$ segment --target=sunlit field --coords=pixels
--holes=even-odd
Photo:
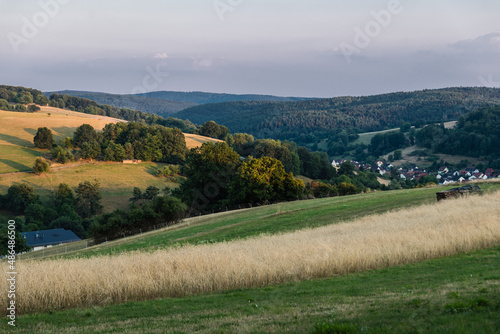
[[[378,215],[368,216],[355,221],[285,234],[253,238],[209,245],[193,245],[147,253],[136,252],[115,256],[106,256],[84,259],[29,261],[17,263],[19,312],[23,313],[118,303],[164,297],[176,297],[204,293],[220,292],[238,288],[259,287],[293,281],[307,280],[389,267],[500,245],[500,192],[483,196],[474,196]],[[6,281],[2,281],[2,289],[6,289]],[[4,298],[1,307],[6,307]]]

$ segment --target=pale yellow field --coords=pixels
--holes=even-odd
[[[211,138],[193,134],[189,134],[185,133],[184,135],[185,137],[186,145],[188,149],[195,148],[200,146],[205,142],[212,142],[214,143],[219,142],[223,142],[222,140]]]
[[[35,148],[33,141],[35,135],[39,127],[48,127],[53,133],[56,144],[61,139],[68,137],[73,137],[75,129],[83,124],[89,124],[98,130],[102,130],[107,123],[127,122],[126,121],[109,117],[81,113],[50,107],[41,107],[41,111],[36,113],[24,113],[12,112],[0,110],[0,174],[31,170],[33,164],[36,157],[44,155],[49,158],[48,151]],[[201,146],[205,142],[221,142],[220,140],[202,136],[190,134],[185,134],[187,148],[189,149]]]
[[[106,124],[113,123],[122,122],[123,120],[102,116],[86,114],[50,107],[41,107],[41,111],[36,113],[26,113],[12,112],[0,110],[0,145],[16,145],[26,147],[34,147],[33,139],[39,127],[47,127],[52,130],[56,142],[60,139],[68,136],[72,138],[75,129],[83,124],[89,124],[98,130],[102,130]]]
[[[17,262],[17,289],[16,304],[20,313],[86,306],[92,306],[165,297],[174,297],[200,293],[208,293],[278,284],[289,281],[313,279],[404,264],[500,245],[500,192],[492,194],[445,201],[431,205],[373,216],[365,217],[356,221],[296,232],[209,245],[188,246],[148,253],[135,253],[86,259]],[[0,280],[0,291],[7,291],[7,280]],[[6,298],[1,298],[0,308],[6,309]],[[7,264],[2,262],[1,270],[7,272]]]

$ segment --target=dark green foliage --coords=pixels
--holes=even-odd
[[[55,144],[55,140],[54,142],[52,131],[46,127],[42,127],[38,128],[37,132],[34,138],[34,145],[39,148],[45,149],[49,149],[53,147]]]
[[[40,107],[34,104],[30,104],[27,109],[28,112],[37,112],[41,110]]]
[[[45,207],[38,203],[34,203],[29,205],[26,209],[24,214],[25,216],[25,223],[29,231],[33,231],[43,229],[45,221]]]
[[[302,175],[313,179],[317,179],[328,180],[337,175],[336,170],[332,167],[327,155],[323,152],[311,152],[305,147],[299,147],[297,151],[300,161],[300,175]]]
[[[17,185],[14,185],[9,188],[6,196],[4,196],[4,207],[9,210],[17,214],[23,214],[26,209],[30,204],[34,204],[39,203],[39,196],[34,193],[34,189],[30,186],[25,184],[21,184]]]
[[[260,138],[286,139],[293,140],[300,144],[317,142],[345,128],[356,129],[365,132],[382,130],[400,127],[403,121],[413,125],[426,124],[458,119],[458,117],[478,108],[492,106],[500,103],[500,89],[486,88],[448,88],[444,89],[394,93],[363,97],[342,97],[330,99],[319,99],[296,102],[243,101],[201,105],[187,109],[175,114],[178,118],[187,119],[199,124],[212,120],[226,126],[234,132],[246,132]]]
[[[161,168],[156,171],[156,176],[159,177],[164,177],[180,174],[180,169],[179,165],[168,165]]]
[[[25,105],[21,104],[17,104],[15,108],[15,111],[20,112],[27,112],[27,109]]]
[[[378,134],[374,136],[371,140],[368,153],[376,157],[385,154],[394,150],[400,149],[409,146],[409,142],[404,133],[400,132],[390,132],[388,133]]]
[[[0,110],[11,111],[15,109],[10,105],[6,99],[0,98]]]
[[[339,175],[352,176],[354,175],[355,167],[355,165],[350,161],[344,161],[340,166],[338,172]]]
[[[88,218],[97,214],[101,212],[102,208],[101,202],[102,196],[100,192],[100,184],[96,179],[93,183],[85,181],[79,184],[76,193],[76,211],[80,217],[84,218]]]
[[[65,149],[61,146],[57,145],[51,151],[52,158],[57,162],[64,164],[68,162],[74,161],[74,157],[70,150]]]
[[[200,147],[191,150],[186,159],[186,162],[182,170],[187,179],[181,182],[180,188],[175,191],[176,196],[180,198],[194,210],[201,210],[216,207],[220,201],[227,199],[229,184],[236,170],[240,164],[240,158],[238,154],[225,143],[211,143],[207,142]]]
[[[200,135],[214,138],[223,139],[230,133],[227,127],[218,125],[218,124],[213,121],[208,121],[203,124],[198,131]]]
[[[493,162],[497,159],[500,154],[500,106],[491,108],[478,110],[460,118],[455,129],[446,130],[440,126],[434,125],[430,125],[425,127],[417,133],[416,137],[418,145],[430,148],[437,152],[451,154],[463,155],[475,157],[486,157]]]
[[[140,206],[132,203],[129,213],[119,210],[106,214],[97,217],[91,225],[89,233],[96,241],[110,240],[121,237],[124,235],[136,234],[143,230],[145,231],[158,224],[162,224],[177,223],[183,216],[188,207],[177,198],[169,196],[158,196],[157,189],[155,189],[154,196]],[[141,192],[139,188],[134,188],[134,195],[133,200],[136,202],[146,194],[152,191],[150,189],[146,190],[145,194],[141,196]]]
[[[71,216],[60,216],[51,222],[49,226],[50,229],[54,229],[61,228],[73,231],[77,236],[83,239],[87,237],[87,233],[83,227],[81,218],[75,214]]]
[[[178,222],[184,215],[184,213],[188,208],[181,200],[175,197],[169,196],[159,196],[154,199],[152,207],[154,211],[158,215],[157,219],[162,222]]]
[[[183,133],[178,129],[173,129],[158,125],[151,126],[140,123],[111,123],[106,125],[102,132],[101,139],[104,143],[104,160],[119,161],[126,159],[137,159],[145,161],[169,162],[176,163],[184,161],[187,149]]]
[[[83,159],[94,159],[98,157],[101,153],[101,147],[99,143],[95,140],[89,140],[91,141],[86,141],[81,144],[80,147],[81,147],[80,154]]]
[[[54,204],[56,208],[60,211],[61,211],[64,206],[67,205],[71,208],[74,208],[76,204],[76,200],[75,195],[73,191],[67,184],[62,183],[60,184],[59,184],[55,191],[54,196]]]
[[[98,137],[96,130],[90,125],[88,124],[84,124],[80,126],[75,130],[72,142],[77,147],[82,147],[83,144],[88,142],[97,141]]]
[[[111,143],[104,149],[104,151],[103,160],[108,161],[113,161],[120,162],[126,159],[127,159],[127,153],[124,148],[121,144]]]
[[[1,216],[0,227],[0,256],[9,255],[14,255],[11,253],[12,249],[15,253],[20,253],[28,251],[31,249],[27,244],[25,239],[22,236],[20,232],[22,227],[19,223],[19,219],[15,219],[14,230],[8,230],[8,220]],[[15,242],[15,247],[9,249],[9,241],[12,240]]]
[[[245,133],[236,133],[232,135],[233,137],[233,142],[231,146],[235,149],[236,152],[242,156],[246,156],[250,155],[253,148],[254,138],[253,136]]]
[[[156,114],[162,116],[166,116],[189,107],[196,105],[197,104],[181,101],[165,100],[161,99],[151,98],[134,95],[123,95],[102,93],[73,91],[63,91],[54,93],[58,96],[62,96],[60,94],[77,98],[82,98],[94,101],[98,104],[112,106],[116,109],[126,108],[129,109],[140,110],[146,113]]]
[[[100,105],[93,101],[86,98],[74,97],[67,95],[52,94],[50,98],[50,106],[91,114],[106,116],[123,119],[132,122],[144,122],[147,124],[157,124],[169,127],[175,127],[180,129],[183,131],[192,133],[196,130],[196,126],[189,121],[186,121],[173,118],[164,118],[160,116],[146,112],[123,108],[114,107],[110,105]]]
[[[45,173],[49,171],[49,163],[42,157],[37,157],[35,160],[35,161],[33,168],[33,172],[37,175],[41,175],[39,174]]]

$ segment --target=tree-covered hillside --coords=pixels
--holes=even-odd
[[[500,161],[500,106],[482,109],[469,113],[464,117],[460,117],[455,129],[446,129],[438,125],[430,125],[425,127],[417,133],[416,139],[418,145],[428,148],[432,148],[435,152],[460,155],[464,155],[474,157],[483,157],[494,160]]]
[[[403,122],[408,122],[414,125],[453,120],[473,110],[500,104],[500,89],[486,88],[448,88],[444,89],[394,93],[362,97],[342,97],[327,99],[319,99],[296,102],[273,102],[265,101],[229,102],[196,106],[176,113],[175,117],[189,120],[198,124],[211,120],[228,127],[233,132],[246,132],[260,138],[290,139],[299,143],[316,142],[329,136],[345,128],[352,128],[362,131],[374,131],[397,127]]]
[[[197,104],[219,103],[223,102],[246,101],[279,101],[283,102],[288,101],[298,101],[307,100],[311,98],[293,97],[283,97],[268,95],[246,94],[225,94],[217,93],[195,92],[156,91],[158,92],[150,92],[142,94],[137,94],[138,96],[142,96],[150,98],[175,101],[182,101]]]

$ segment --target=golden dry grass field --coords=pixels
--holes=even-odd
[[[191,245],[153,252],[135,252],[113,256],[104,256],[85,259],[65,259],[38,261],[24,261],[17,264],[18,277],[16,302],[20,313],[30,313],[40,311],[121,303],[129,301],[183,296],[202,293],[209,293],[279,284],[285,282],[307,280],[383,268],[427,260],[500,245],[500,191],[482,196],[474,196],[376,215],[368,216],[349,222],[277,235],[263,236],[209,245]],[[0,290],[5,291],[7,287],[7,280],[1,280]],[[6,309],[6,298],[0,299],[0,307]],[[0,267],[7,272],[7,263],[2,263]]]
[[[83,124],[89,124],[98,130],[102,130],[107,123],[126,122],[119,119],[97,115],[93,115],[76,112],[50,107],[41,107],[41,111],[36,113],[26,113],[12,112],[0,110],[0,174],[22,171],[29,171],[36,157],[47,153],[47,151],[34,148],[33,139],[39,127],[48,127],[53,133],[56,142],[67,137],[72,137],[75,129]],[[221,142],[221,140],[211,138],[192,134],[185,134],[186,144],[187,148],[189,149],[201,146],[205,142]]]
[[[137,165],[124,165],[120,163],[110,163],[98,162],[88,163],[84,161],[63,165],[52,163],[50,172],[39,176],[29,173],[17,173],[31,171],[36,156],[42,156],[51,157],[47,150],[34,148],[33,139],[39,127],[47,127],[52,130],[56,142],[66,137],[72,137],[75,129],[83,124],[89,124],[98,130],[102,130],[107,123],[125,122],[118,119],[96,115],[85,114],[51,107],[41,107],[41,111],[36,113],[26,113],[12,112],[0,110],[0,193],[4,194],[11,185],[18,183],[25,183],[33,186],[36,192],[42,196],[49,196],[51,191],[60,183],[65,183],[74,188],[81,182],[87,180],[98,180],[102,186],[104,211],[111,211],[116,208],[126,209],[134,186],[144,189],[149,186],[155,186],[161,189],[165,187],[174,187],[178,185],[163,178],[155,178],[155,172],[163,164],[151,163],[144,163]],[[192,134],[185,134],[187,147],[192,148],[200,146],[205,142],[219,142],[220,140]]]

